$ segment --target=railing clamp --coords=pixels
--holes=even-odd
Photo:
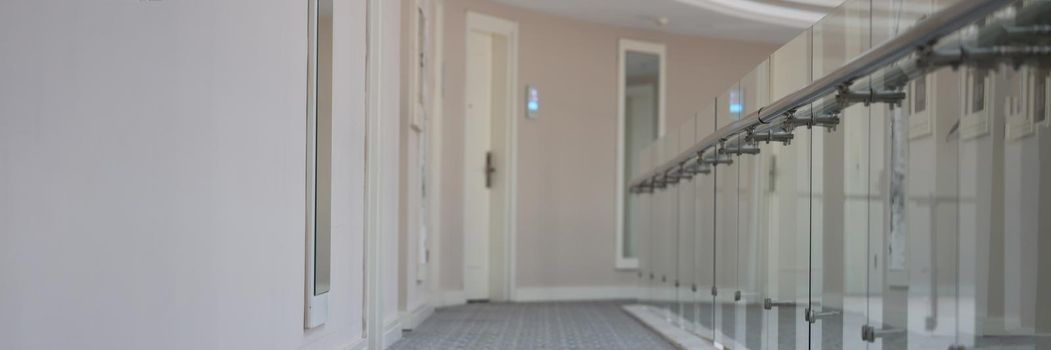
[[[863,325],[861,333],[862,333],[862,340],[871,343],[875,343],[876,339],[899,333],[904,333],[904,330],[898,329],[892,329],[888,328],[882,329],[877,329],[870,325]]]
[[[754,134],[748,137],[753,141],[758,142],[764,142],[768,144],[772,141],[775,142],[781,142],[786,145],[790,145],[791,141],[794,137],[792,133],[786,132],[774,132],[773,130],[769,130],[764,132]]]
[[[775,302],[770,298],[765,298],[763,304],[763,308],[766,310],[771,310],[775,307],[783,307],[794,306],[795,304],[791,302]]]
[[[652,180],[646,180],[648,181],[644,181],[638,185],[636,189],[637,193],[652,193],[653,191],[653,187]]]
[[[696,154],[696,160],[692,169],[690,170],[698,174],[711,174],[711,169],[708,163],[705,162],[704,157],[704,152],[699,150]]]
[[[721,154],[734,155],[738,155],[747,154],[754,155],[760,153],[760,149],[756,146],[750,144],[746,145],[739,144],[732,147],[719,149]]]
[[[801,126],[806,126],[808,129],[812,126],[809,119],[797,118],[794,114],[788,116],[782,123],[783,129],[789,130],[794,129]]]
[[[685,164],[680,164],[677,166],[677,170],[675,169],[670,170],[671,174],[670,177],[675,181],[672,183],[677,183],[681,180],[688,180],[692,178],[693,174],[687,170]]]
[[[666,175],[655,175],[653,179],[651,180],[655,189],[663,189],[667,187],[668,183],[666,178]]]
[[[879,90],[870,88],[863,92],[856,92],[851,90],[844,85],[840,87],[836,96],[836,100],[840,106],[844,108],[854,103],[863,103],[866,107],[874,103],[887,103],[896,106],[900,106],[906,95],[903,91],[883,90]]]
[[[706,159],[702,158],[701,161],[704,164],[716,166],[719,165],[729,165],[733,164],[733,160],[725,157],[720,156],[717,151],[713,158]]]
[[[807,307],[804,314],[804,319],[809,323],[814,324],[819,320],[825,318],[831,317],[839,314],[838,312],[834,311],[818,312],[811,307]]]
[[[666,171],[663,176],[666,183],[666,184],[670,184],[672,185],[677,184],[680,180],[680,179],[675,173],[675,168],[673,168]]]

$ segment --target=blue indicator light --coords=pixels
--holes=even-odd
[[[732,113],[740,113],[744,110],[742,104],[736,103],[731,103],[729,106],[729,112]]]
[[[527,107],[530,111],[534,111],[534,112],[539,110],[539,103],[535,101],[529,101],[528,103],[528,107]]]

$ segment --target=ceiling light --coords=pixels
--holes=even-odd
[[[823,7],[832,8],[837,7],[845,1],[843,0],[783,0],[785,1],[807,5]]]
[[[747,0],[676,0],[682,3],[741,18],[789,27],[806,28],[812,25],[822,18],[826,14],[810,11]]]

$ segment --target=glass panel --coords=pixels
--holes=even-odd
[[[734,348],[741,347],[735,343],[736,327],[736,297],[738,290],[738,250],[737,211],[738,165],[734,163],[715,166],[712,173],[716,183],[715,196],[715,234],[716,288],[715,307],[716,327],[715,341],[720,344]],[[732,104],[741,102],[738,100],[721,100],[721,109],[717,114],[717,119],[721,119],[725,116],[734,114],[723,113],[728,107],[733,110]],[[718,154],[718,158],[733,162],[733,156]],[[733,88],[728,94],[732,96],[739,89]],[[727,145],[732,148],[737,145]]]
[[[957,209],[959,204],[957,184],[958,140],[960,136],[958,113],[963,105],[960,86],[963,74],[946,69],[928,75],[919,83],[913,81],[909,86],[904,108],[890,108],[882,104],[872,108],[872,170],[884,183],[880,185],[882,209],[868,208],[873,221],[880,220],[886,224],[870,223],[870,243],[881,248],[879,254],[873,250],[873,273],[883,273],[882,280],[878,277],[870,278],[869,325],[877,335],[870,341],[880,348],[895,349],[941,349],[956,344],[958,270],[955,262],[959,259]],[[917,108],[916,99],[925,100],[921,108]]]
[[[761,283],[761,276],[758,272],[759,266],[756,262],[759,258],[757,233],[752,219],[753,205],[755,201],[755,181],[754,173],[756,156],[748,154],[738,154],[734,160],[737,167],[737,186],[735,190],[736,202],[737,249],[736,251],[737,281],[735,317],[736,322],[734,338],[739,347],[751,349],[761,349],[763,318],[762,300],[759,287]],[[740,149],[758,149],[755,145],[749,142],[744,142],[744,138],[739,138],[737,144]]]
[[[695,190],[695,242],[694,248],[696,256],[694,262],[697,284],[697,311],[695,332],[705,339],[714,340],[714,298],[712,291],[715,285],[715,270],[716,266],[715,253],[715,205],[714,197],[715,181],[712,173],[698,175],[694,182]],[[719,105],[713,100],[712,104],[702,110],[699,116],[697,125],[698,135],[708,135],[714,130],[716,125],[715,110]],[[705,166],[709,171],[711,167]]]
[[[734,337],[738,344],[748,349],[761,349],[763,337],[763,305],[762,288],[764,284],[761,246],[763,242],[760,237],[755,215],[759,192],[756,190],[761,182],[756,171],[758,155],[743,153],[735,156],[737,167],[737,246],[738,283],[739,299],[736,303],[736,324]],[[743,113],[746,115],[769,103],[769,69],[768,62],[764,61],[745,77],[738,86],[744,100]],[[756,144],[742,142],[738,147],[745,149],[758,149]]]
[[[1051,260],[1046,253],[1051,251],[1051,222],[1048,218],[1051,191],[1045,181],[1051,173],[1051,134],[1041,115],[1046,107],[1047,70],[1029,62],[1015,69],[1006,66],[986,71],[962,70],[964,98],[960,130],[959,149],[958,260],[958,344],[975,349],[1051,349],[1051,289]],[[1022,8],[1037,2],[1019,1],[1012,10],[1017,13],[1036,14],[1033,10]],[[1030,19],[1021,16],[1014,25],[1021,27],[1032,24]],[[965,42],[974,43],[974,37],[964,37]],[[980,128],[983,120],[989,128]]]
[[[814,127],[811,131],[811,258],[810,275],[811,283],[810,315],[811,349],[865,349],[866,345],[859,332],[867,322],[868,266],[869,177],[869,120],[870,108],[859,103],[839,112],[830,109],[828,114],[817,114],[812,117],[826,120],[838,118],[838,124],[828,127]],[[870,3],[866,0],[853,0],[830,13],[813,27],[813,68],[814,80],[827,75],[867,49]],[[833,101],[825,99],[811,106],[820,112]]]
[[[649,195],[650,199],[650,214],[649,221],[650,229],[649,236],[650,236],[648,249],[649,253],[648,257],[649,269],[649,296],[648,300],[650,305],[657,306],[659,299],[660,283],[659,279],[661,236],[662,223],[661,219],[663,214],[662,196],[663,192],[660,188],[653,188]],[[651,154],[653,155],[650,167],[655,167],[661,162],[661,142],[658,140],[652,144]]]
[[[677,208],[679,212],[676,248],[678,251],[676,269],[676,296],[678,307],[679,325],[685,329],[691,329],[689,322],[695,318],[695,305],[694,300],[695,296],[692,288],[696,282],[693,266],[694,266],[694,186],[693,182],[695,178],[683,179],[677,186],[678,196]],[[696,142],[696,118],[691,118],[679,128],[679,151],[685,151]]]
[[[769,60],[765,60],[743,77],[738,86],[742,104],[743,102],[741,115],[745,116],[756,111],[770,102],[769,73]]]
[[[875,46],[883,43],[907,30],[920,20],[929,16],[940,9],[950,5],[959,0],[896,0],[892,1],[871,1],[871,20],[872,38],[871,43]]]
[[[634,226],[634,231],[637,235],[637,247],[639,263],[638,271],[640,294],[639,298],[642,303],[649,304],[652,300],[652,277],[653,272],[651,248],[653,244],[653,226],[651,218],[653,213],[653,193],[648,191],[634,195],[637,204],[630,212],[635,213],[635,220],[631,221]],[[653,160],[653,143],[640,150],[637,174],[642,174],[652,168]]]
[[[808,302],[810,197],[809,186],[809,142],[806,129],[793,131],[795,139],[788,144],[772,143],[760,145],[761,152],[758,157],[762,189],[758,202],[760,207],[757,211],[762,217],[758,223],[759,235],[765,243],[764,289],[762,295],[765,304],[763,319],[763,349],[802,349],[808,347],[808,326],[803,317],[803,311]],[[776,100],[808,84],[810,80],[810,71],[799,67],[810,67],[810,35],[809,31],[787,43],[770,57],[770,94],[772,100]]]
[[[658,306],[665,311],[665,317],[670,320],[674,315],[673,310],[677,310],[676,291],[674,286],[678,250],[675,245],[678,237],[678,219],[679,213],[677,209],[678,199],[678,185],[670,183],[663,189],[659,190],[660,205],[659,209],[660,217],[659,239],[656,253],[654,257],[658,260],[657,264],[659,273]],[[662,152],[661,165],[670,160],[678,153],[678,133],[673,132],[665,135],[661,140]]]

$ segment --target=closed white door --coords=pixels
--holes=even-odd
[[[487,157],[491,149],[493,58],[493,38],[491,34],[471,31],[468,36],[468,43],[466,101],[464,177],[465,195],[464,201],[465,263],[464,289],[468,300],[484,300],[489,299],[490,254],[489,250],[491,234],[490,214],[491,200],[487,177],[492,175],[488,172]]]

